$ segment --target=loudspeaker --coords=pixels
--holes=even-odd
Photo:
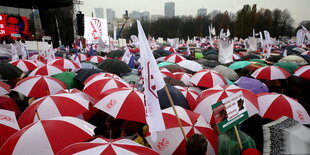
[[[77,35],[80,36],[84,36],[84,14],[83,14],[80,12],[79,11],[76,15],[77,27]]]

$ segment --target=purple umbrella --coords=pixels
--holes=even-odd
[[[235,82],[238,87],[239,85],[239,87],[247,89],[256,94],[265,92],[269,92],[269,90],[267,86],[263,83],[256,79],[243,76],[241,77]]]

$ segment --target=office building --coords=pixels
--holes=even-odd
[[[102,8],[94,8],[95,10],[95,17],[98,18],[104,18],[104,9]]]
[[[165,2],[164,13],[165,17],[170,18],[175,16],[175,3],[173,2],[167,2],[166,4]]]

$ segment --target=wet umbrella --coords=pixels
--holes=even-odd
[[[7,94],[10,92],[10,88],[11,86],[5,83],[0,81],[0,96]]]
[[[39,67],[32,71],[28,76],[43,75],[51,76],[52,75],[64,72],[65,70],[65,69],[58,66],[46,65]]]
[[[3,79],[13,79],[18,78],[22,75],[23,71],[11,64],[7,63],[3,64],[0,64],[0,73]]]
[[[282,58],[284,57],[281,55],[271,55],[268,59],[267,57],[267,61],[268,61],[275,63],[277,62]]]
[[[261,59],[261,57],[257,55],[253,54],[249,54],[242,57],[243,60],[258,59]]]
[[[185,68],[194,72],[195,72],[199,71],[203,69],[202,65],[195,61],[188,60],[184,60],[178,63],[177,64],[184,68]]]
[[[213,68],[217,66],[217,65],[221,65],[221,63],[219,61],[215,60],[208,60],[204,62],[203,61],[203,65],[208,68]]]
[[[81,62],[81,68],[95,69],[98,69],[96,65],[96,63],[88,62]]]
[[[172,54],[172,52],[167,50],[161,49],[157,50],[155,50],[154,53],[157,53],[162,56],[167,56],[171,54]]]
[[[107,55],[107,57],[114,58],[118,58],[123,56],[125,52],[124,50],[112,50],[114,51],[110,51]]]
[[[208,60],[213,60],[217,61],[218,59],[218,55],[216,54],[209,54],[203,57]]]
[[[289,72],[282,68],[277,66],[264,66],[266,67],[262,67],[258,69],[250,75],[253,77],[257,79],[275,80],[278,79],[285,79],[291,75]]]
[[[62,72],[64,73],[60,73],[50,76],[57,79],[61,81],[66,85],[68,89],[77,88],[79,84],[78,84],[79,82],[75,79],[76,73],[72,72]]]
[[[234,70],[243,68],[251,64],[250,62],[246,61],[238,61],[233,63],[228,67]]]
[[[171,54],[173,55],[170,55],[164,58],[165,61],[170,62],[176,63],[180,62],[184,60],[185,60],[187,59],[183,57],[183,56],[175,54]]]
[[[213,70],[209,69],[205,69],[201,71],[196,73],[190,78],[190,82],[192,82],[195,86],[199,86],[209,88],[211,88],[217,85],[226,85],[227,83],[223,76],[217,72]]]
[[[298,68],[300,67],[297,65],[297,64],[289,62],[279,62],[272,65],[277,66],[278,66],[286,70],[291,73]]]
[[[269,92],[269,90],[267,86],[263,83],[256,79],[243,76],[241,77],[235,82],[238,87],[239,85],[239,87],[247,89],[256,94],[265,92]]]
[[[175,105],[181,106],[182,107],[186,109],[190,109],[188,103],[186,99],[178,89],[170,85],[167,85],[169,91],[173,101]],[[168,97],[165,91],[165,88],[161,88],[157,93],[159,98],[159,101],[161,109],[165,109],[166,108],[171,107],[171,105],[169,101]]]
[[[94,63],[99,63],[104,60],[105,60],[105,58],[100,56],[92,56],[88,58],[84,61],[86,61]]]
[[[164,77],[164,79],[165,83],[173,86],[181,86],[185,87],[186,85],[181,81],[171,77],[167,76],[168,77]]]
[[[75,79],[83,83],[86,79],[92,75],[97,73],[101,73],[103,71],[99,69],[91,69],[81,68],[83,69],[79,69],[76,73],[78,74],[75,76]]]
[[[160,68],[165,68],[169,70],[169,71],[173,73],[176,72],[187,72],[187,70],[179,65],[175,64],[177,65],[167,65]]]
[[[175,65],[175,63],[171,62],[163,61],[165,62],[161,62],[157,64],[159,68],[160,67],[161,67],[169,65]]]
[[[31,70],[35,70],[33,69],[37,68],[37,64],[31,60],[13,60],[15,61],[10,61],[9,63],[17,67],[23,71],[24,72],[30,71]]]
[[[49,119],[54,117],[67,116],[77,117],[87,111],[88,111],[89,107],[89,101],[82,97],[77,94],[63,93],[59,94],[51,95],[44,97],[40,98],[36,100],[24,111],[20,117],[19,116],[18,122],[21,128],[22,128],[32,123],[34,123],[40,120],[44,120]]]
[[[74,143],[81,142],[89,140],[93,138],[95,126],[92,125],[80,119],[72,117],[56,117],[46,120],[42,120],[23,128],[19,131],[11,136],[2,147],[0,151],[0,154],[6,155],[11,154],[29,154],[34,155],[51,154],[55,154],[63,148],[70,145]]]
[[[76,69],[80,68],[76,63],[72,61],[67,59],[62,58],[60,59],[56,59],[51,61],[49,64],[55,66],[59,66],[66,69]]]
[[[153,155],[158,155],[158,153],[151,149],[145,146],[139,144],[131,140],[127,139],[110,139],[99,137],[89,142],[82,142],[73,144],[65,148],[57,153],[57,155],[67,155],[78,154],[105,155],[119,155],[123,154],[130,155],[142,154]]]
[[[103,70],[103,71],[112,73],[116,74],[125,73],[131,72],[131,68],[124,62],[120,60],[114,59],[108,59],[101,61],[97,66],[98,68]]]
[[[20,128],[17,122],[16,117],[14,112],[12,111],[1,109],[0,110],[0,117],[1,115],[0,128],[1,133],[0,140],[0,146],[2,146],[9,137],[15,133],[20,130]]]
[[[219,65],[215,67],[214,70],[217,71],[217,72],[230,80],[236,81],[239,77],[237,73],[233,70],[227,67],[222,65]]]
[[[195,59],[200,59],[204,58],[204,55],[203,54],[199,52],[195,52]]]
[[[302,77],[307,80],[310,80],[310,65],[307,65],[303,66],[294,71],[295,72],[294,75],[297,76]]]
[[[279,60],[278,62],[289,62],[294,63],[298,65],[305,65],[309,63],[303,58],[299,56],[295,55],[290,55],[285,57],[284,57]]]

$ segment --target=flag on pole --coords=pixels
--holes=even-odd
[[[163,118],[160,107],[157,91],[163,88],[165,84],[165,83],[161,75],[161,73],[157,65],[156,61],[154,57],[143,29],[139,20],[137,20],[138,34],[139,43],[141,60],[142,72],[142,76],[144,84],[144,90],[146,109],[146,119],[149,126],[149,131],[153,134],[152,138],[155,142],[156,138],[156,132],[165,130],[165,125],[163,119]]]
[[[128,47],[126,47],[125,50],[125,52],[123,56],[122,57],[122,61],[123,61],[127,64],[129,64],[129,62],[131,58],[131,52],[130,52]]]

